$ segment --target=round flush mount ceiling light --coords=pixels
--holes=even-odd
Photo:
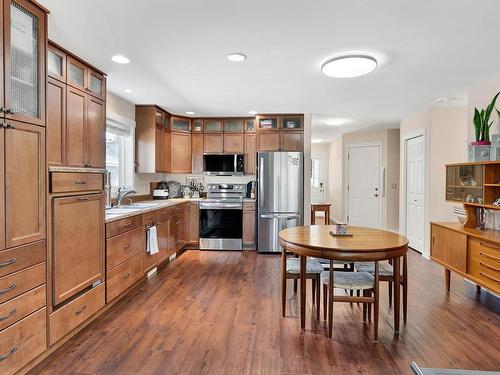
[[[186,111],[185,114],[188,115],[195,115],[195,112],[193,111]]]
[[[227,59],[232,62],[241,62],[247,59],[247,57],[245,54],[239,53],[230,53],[229,55],[228,53]]]
[[[124,92],[129,94],[134,92],[134,90],[130,88],[126,88],[125,90],[124,88]]]
[[[258,112],[253,110],[249,111],[248,113],[253,116],[257,115]]]
[[[372,72],[377,66],[377,60],[373,57],[366,55],[346,55],[338,57],[329,60],[324,63],[321,68],[322,73],[329,77],[338,78],[349,78],[361,76]]]
[[[444,103],[450,100],[450,98],[446,97],[439,97],[435,99],[435,102],[438,103]]]
[[[115,55],[111,58],[113,62],[120,64],[128,64],[130,61],[131,60],[122,55]]]

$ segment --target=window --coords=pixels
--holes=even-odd
[[[120,186],[132,187],[133,183],[134,161],[134,134],[135,122],[121,116],[110,113],[107,117],[106,132],[106,168],[110,175],[110,180],[111,190],[114,194]]]

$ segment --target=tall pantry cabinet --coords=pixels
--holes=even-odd
[[[2,48],[0,48],[0,227],[0,318],[0,374],[11,374],[19,370],[46,349],[46,242],[45,197],[46,174],[45,151],[45,106],[47,18],[47,11],[35,2],[26,0],[3,0],[0,5],[2,23],[0,28]]]

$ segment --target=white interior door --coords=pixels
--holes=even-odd
[[[425,160],[424,149],[424,136],[419,136],[407,140],[406,143],[406,235],[409,241],[409,246],[420,252],[424,251],[424,172],[425,168],[424,164]]]
[[[348,147],[348,215],[347,217],[349,225],[373,228],[380,228],[380,145],[369,145],[371,146]]]
[[[325,154],[313,154],[311,157],[312,161],[311,166],[311,202],[325,202]]]

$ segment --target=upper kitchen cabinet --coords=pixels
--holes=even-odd
[[[253,118],[246,118],[248,119],[244,119],[244,122],[245,132],[250,133],[256,132],[255,131],[255,119]]]
[[[169,114],[158,106],[152,105],[136,105],[136,135],[136,168],[138,173],[167,173],[171,171],[171,167],[177,162],[175,156],[171,151],[171,145],[175,141],[169,129],[173,122]]]
[[[191,167],[192,163],[191,154],[191,134],[187,133],[183,133],[171,132],[171,162],[170,173],[191,173]]]
[[[46,70],[46,12],[32,2],[25,0],[18,0],[14,1],[4,0],[3,7],[4,42],[2,59],[4,72],[3,81],[4,88],[0,97],[1,106],[0,110],[6,118],[42,126],[45,126],[45,92]]]
[[[243,120],[241,119],[225,119],[223,123],[224,125],[224,132],[227,133],[243,133]]]
[[[256,117],[257,131],[257,151],[303,151],[304,147],[303,118],[303,114],[290,114],[288,115],[260,115]]]
[[[191,128],[191,120],[188,118],[172,116],[171,119],[171,126],[170,124],[171,131],[178,132],[190,132]]]
[[[219,132],[223,132],[223,121],[219,119],[205,119],[204,122],[204,132],[207,133],[211,133],[215,132],[215,133]]]
[[[277,115],[260,115],[256,117],[257,130],[262,131],[270,131],[277,130],[279,127],[279,116]]]
[[[301,115],[281,115],[280,118],[280,128],[286,130],[303,130],[303,116]]]
[[[192,120],[192,132],[195,133],[202,133],[203,131],[203,120],[199,119],[194,119],[196,120]]]
[[[105,75],[62,48],[50,42],[48,46],[47,64],[48,68],[47,105],[47,161],[49,166],[64,166],[101,168],[105,167],[105,89]]]

